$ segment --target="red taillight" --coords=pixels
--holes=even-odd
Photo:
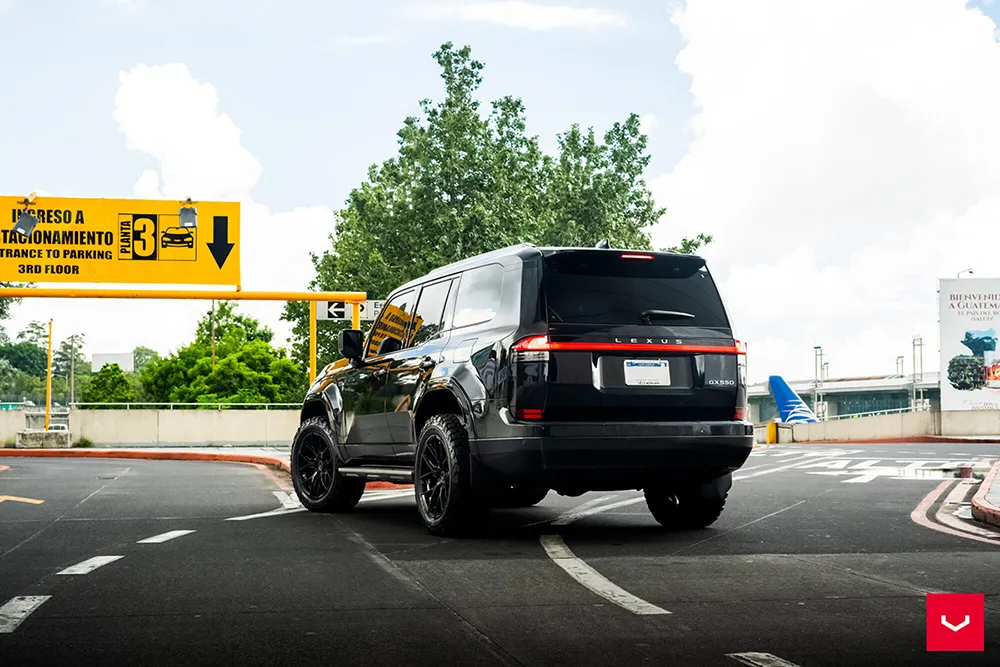
[[[513,352],[520,353],[558,351],[606,352],[625,351],[641,351],[716,354],[745,354],[741,344],[737,341],[736,345],[703,345],[664,343],[612,342],[608,343],[590,342],[551,342],[545,334],[526,338],[514,345]]]
[[[742,355],[746,355],[746,349],[745,345],[742,341],[736,340],[735,343],[736,353]]]
[[[517,352],[546,351],[550,349],[547,335],[539,335],[537,336],[531,336],[520,341],[514,345],[513,350]]]
[[[523,420],[541,420],[543,416],[543,411],[540,409],[527,408],[525,409],[520,409],[515,411],[516,418]]]
[[[621,259],[649,260],[654,259],[654,256],[645,254],[622,254]]]
[[[734,420],[741,421],[745,420],[746,410],[742,407],[736,407],[734,415]]]

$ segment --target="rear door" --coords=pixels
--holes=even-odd
[[[739,351],[726,311],[712,277],[701,258],[667,253],[635,253],[590,249],[556,251],[544,256],[541,285],[542,315],[547,324],[548,336],[520,342],[522,347],[534,347],[520,357],[538,362],[545,359],[545,382],[533,382],[528,405],[515,412],[546,421],[651,422],[686,421],[734,421],[745,398]]]

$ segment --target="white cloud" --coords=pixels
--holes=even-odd
[[[241,132],[232,120],[218,109],[218,98],[214,87],[196,81],[185,65],[138,66],[120,75],[121,84],[115,99],[114,119],[125,136],[127,146],[151,158],[158,167],[142,172],[132,188],[136,198],[154,198],[241,201],[241,240],[242,289],[246,291],[305,291],[314,274],[308,254],[328,247],[333,225],[332,210],[324,205],[302,206],[288,212],[273,212],[264,204],[254,201],[250,192],[262,176],[262,166],[241,143]],[[96,301],[29,299],[15,309],[9,331],[16,331],[33,319],[46,320],[53,315],[57,339],[79,331],[85,334],[89,352],[127,351],[136,345],[147,345],[162,353],[192,340],[196,320],[211,307],[207,301]],[[239,309],[259,317],[276,331],[276,342],[282,344],[289,331],[287,323],[278,321],[284,303],[243,301]],[[128,287],[157,288],[149,285]]]
[[[690,78],[697,113],[691,120],[694,141],[671,173],[652,182],[658,202],[668,210],[654,237],[662,246],[697,231],[714,234],[716,241],[705,250],[743,336],[750,344],[752,377],[776,373],[799,378],[812,376],[812,346],[823,345],[833,375],[893,372],[898,354],[910,358],[912,333],[925,337],[925,370],[937,368],[936,280],[971,266],[982,277],[999,273],[992,248],[1000,213],[1000,87],[1000,47],[993,38],[994,22],[961,0],[845,0],[825,6],[819,21],[815,5],[799,1],[691,0],[671,12],[685,42],[676,63]]]
[[[412,8],[406,13],[416,17],[435,20],[455,19],[470,22],[484,22],[535,31],[544,31],[563,28],[593,30],[626,25],[626,19],[622,14],[604,9],[546,5],[518,0],[506,0],[497,2],[457,3]]]
[[[648,113],[640,117],[640,130],[645,134],[650,134],[657,124],[658,120],[654,114]]]

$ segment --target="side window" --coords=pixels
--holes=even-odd
[[[441,332],[445,307],[452,281],[448,280],[426,286],[422,289],[416,309],[410,334],[410,347],[419,346],[434,338]]]
[[[378,319],[373,326],[369,335],[366,350],[366,357],[370,358],[394,352],[405,347],[404,341],[409,323],[413,313],[413,302],[416,295],[416,290],[410,290],[394,297],[384,304]]]
[[[499,312],[504,270],[501,265],[492,264],[467,271],[461,277],[457,298],[454,317],[454,327],[457,328],[490,322]]]

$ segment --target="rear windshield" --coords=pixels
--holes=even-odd
[[[568,251],[546,256],[542,287],[546,301],[547,321],[552,322],[609,325],[630,325],[655,324],[730,329],[730,324],[715,284],[701,259],[687,256],[647,255],[636,253],[640,258],[622,258],[623,253],[603,251]]]

